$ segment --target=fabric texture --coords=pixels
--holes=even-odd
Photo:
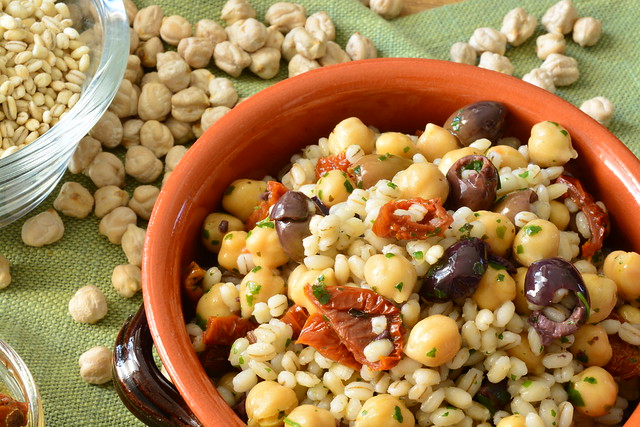
[[[115,337],[126,318],[137,310],[142,301],[140,293],[129,300],[122,297],[112,288],[111,275],[115,265],[127,263],[122,250],[98,233],[98,218],[91,216],[81,220],[63,216],[65,236],[57,243],[41,248],[26,247],[21,240],[22,219],[0,230],[0,253],[10,260],[13,282],[9,287],[0,291],[0,338],[11,344],[22,356],[30,368],[42,394],[46,423],[50,426],[131,426],[141,424],[121,403],[111,383],[101,386],[89,385],[80,378],[78,357],[92,346],[103,345],[112,348]],[[520,77],[542,62],[535,55],[535,37],[544,33],[540,20],[545,10],[555,2],[551,0],[468,0],[389,21],[382,19],[356,0],[297,0],[311,13],[324,10],[331,16],[337,28],[337,42],[343,47],[351,34],[357,31],[373,40],[381,56],[449,59],[449,48],[455,42],[468,40],[475,28],[486,26],[500,29],[504,14],[519,5],[539,18],[536,33],[522,46],[508,49],[506,55],[513,61],[516,76]],[[604,28],[602,39],[593,47],[581,48],[567,36],[567,54],[578,59],[581,77],[574,85],[559,88],[557,94],[577,106],[587,99],[603,95],[613,102],[616,112],[609,127],[636,155],[640,155],[640,109],[637,101],[640,91],[640,44],[638,27],[640,8],[622,0],[573,0],[581,16],[592,16],[601,20]],[[109,307],[108,315],[95,325],[75,323],[68,313],[68,302],[77,289],[88,284],[95,284],[106,294]],[[137,0],[137,6],[142,7],[155,3],[162,7],[166,15],[180,14],[194,23],[203,17],[219,21],[223,0],[196,0],[192,1],[166,0]],[[284,63],[277,78],[265,82],[245,71],[240,78],[233,80],[241,97],[248,96],[287,76]],[[269,5],[276,1],[250,0],[262,21]],[[95,186],[83,176],[66,173],[63,181],[78,181],[94,192]],[[50,208],[62,182],[53,192],[30,216]],[[132,178],[127,177],[127,189],[131,192],[135,186]],[[227,75],[212,67],[217,77]],[[561,122],[561,116],[549,118]]]

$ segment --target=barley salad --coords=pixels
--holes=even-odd
[[[640,255],[605,246],[611,228],[607,211],[564,167],[578,156],[567,130],[557,121],[543,121],[531,127],[528,142],[504,134],[509,112],[501,102],[484,101],[460,107],[443,125],[429,123],[414,135],[379,131],[353,116],[340,122],[326,138],[304,148],[277,177],[235,180],[224,192],[222,210],[209,214],[202,225],[202,244],[216,261],[213,266],[190,263],[181,288],[196,314],[186,327],[198,356],[221,396],[249,426],[492,426],[621,425],[630,404],[638,398],[640,291],[632,279],[640,264]]]

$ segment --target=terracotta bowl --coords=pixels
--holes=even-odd
[[[186,403],[180,409],[180,415],[164,414],[180,425],[238,426],[243,424],[219,396],[198,360],[187,335],[179,288],[181,271],[201,250],[199,243],[200,227],[206,215],[219,207],[221,195],[232,180],[243,177],[260,178],[267,174],[275,174],[304,145],[317,143],[318,137],[327,136],[336,123],[347,117],[355,116],[383,131],[400,131],[411,133],[423,129],[428,122],[442,124],[451,113],[462,106],[480,100],[500,101],[509,107],[509,134],[527,141],[529,128],[538,121],[549,120],[560,122],[570,133],[580,155],[574,172],[597,198],[604,201],[611,213],[616,246],[640,251],[640,229],[633,214],[640,205],[640,161],[610,132],[566,101],[516,78],[474,67],[442,61],[418,59],[377,59],[343,64],[312,71],[276,84],[256,94],[233,109],[204,134],[187,153],[161,192],[148,227],[143,264],[144,309],[132,321],[133,325],[142,324],[142,335],[146,334],[145,313],[154,343],[179,395]],[[136,404],[151,405],[153,409],[134,410],[139,417],[153,417],[153,411],[176,412],[159,401],[136,391],[124,401],[132,409]],[[131,321],[123,330],[119,350],[121,355],[145,359],[134,343],[141,331],[131,332]],[[169,383],[163,384],[161,393],[141,379],[142,386],[156,395],[166,392],[168,401],[177,396]],[[135,380],[137,373],[130,370],[120,375],[130,382]],[[640,413],[636,412],[627,425],[640,425]],[[126,363],[116,362],[121,371]],[[146,422],[153,424],[154,418],[146,418]]]

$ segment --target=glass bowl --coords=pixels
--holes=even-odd
[[[5,226],[28,213],[50,194],[63,175],[78,143],[102,116],[116,94],[123,76],[128,57],[129,35],[129,28],[122,0],[69,0],[65,2],[81,15],[81,19],[74,19],[74,24],[80,33],[90,30],[90,37],[82,37],[90,48],[91,64],[78,102],[49,130],[30,144],[0,160],[0,227]]]
[[[28,425],[35,427],[44,426],[44,417],[41,399],[38,389],[30,372],[25,363],[14,349],[5,342],[0,339],[0,394],[7,395],[18,401],[27,403],[28,409]]]

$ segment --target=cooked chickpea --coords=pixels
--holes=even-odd
[[[328,145],[330,154],[335,155],[345,152],[350,145],[357,145],[362,148],[365,154],[369,154],[373,152],[375,141],[375,135],[372,130],[367,127],[359,118],[351,117],[343,120],[335,126],[328,139]]]
[[[145,147],[149,148],[157,158],[163,157],[174,145],[174,139],[168,127],[162,123],[156,120],[149,120],[144,123],[140,130],[140,144]]]
[[[121,265],[117,265],[112,272],[111,280],[114,288],[119,294],[125,298],[132,298],[141,288],[141,270],[139,266],[130,264],[125,264]]]
[[[569,398],[578,412],[593,417],[599,417],[607,414],[614,405],[618,394],[618,386],[611,374],[601,367],[593,366],[587,368],[571,379],[569,390]]]
[[[493,156],[498,155],[500,159],[500,168],[504,167],[508,167],[513,170],[519,168],[526,168],[528,164],[527,160],[524,157],[517,149],[507,145],[496,145],[491,147],[487,150],[486,155],[487,157],[493,160]]]
[[[516,292],[515,299],[513,300],[516,307],[516,313],[523,315],[527,315],[531,313],[531,311],[529,308],[527,300],[525,296],[524,287],[525,278],[527,270],[527,267],[517,267],[516,273],[513,277],[516,285]]]
[[[247,425],[256,426],[278,426],[283,424],[282,419],[295,409],[298,405],[298,399],[294,390],[281,385],[273,381],[263,381],[252,387],[246,397],[245,408],[249,420]]]
[[[574,334],[575,340],[569,349],[576,359],[586,366],[604,366],[608,363],[612,356],[612,348],[609,342],[607,333],[601,325],[591,325],[587,324],[581,326]]]
[[[238,218],[225,213],[215,212],[208,215],[204,220],[201,235],[201,239],[204,246],[211,252],[218,253],[220,249],[222,239],[227,232],[242,230],[244,229],[244,225]]]
[[[200,297],[196,306],[196,316],[198,325],[205,326],[210,317],[218,317],[239,314],[239,305],[233,304],[235,306],[231,307],[224,301],[223,292],[235,296],[234,301],[238,296],[238,292],[236,287],[230,283],[218,283],[214,285],[205,293]]]
[[[577,152],[573,149],[570,136],[567,130],[557,123],[549,121],[546,121],[535,124],[531,129],[531,135],[528,142],[529,154],[531,161],[543,167],[556,166],[561,166],[567,163],[568,161],[577,157]]]
[[[586,287],[590,298],[591,311],[589,317],[589,323],[595,324],[607,318],[614,308],[617,302],[617,287],[614,281],[607,277],[594,274],[587,273],[582,275]]]
[[[126,206],[129,201],[129,196],[127,192],[119,187],[114,185],[109,185],[97,189],[94,194],[95,205],[94,212],[97,218],[101,218],[116,208],[122,206]]]
[[[637,325],[640,325],[640,308],[627,304],[625,304],[620,306],[617,310],[617,312],[626,322]]]
[[[544,349],[540,354],[536,354],[531,351],[526,331],[520,334],[521,340],[519,344],[506,350],[508,355],[512,357],[515,357],[523,361],[526,365],[529,373],[536,374],[541,374],[545,369],[542,363],[542,359],[545,353]]]
[[[253,211],[255,206],[259,205],[260,197],[266,190],[267,183],[263,181],[244,179],[239,179],[232,182],[225,192],[222,201],[222,205],[224,209],[232,215],[244,222]]]
[[[498,265],[489,265],[482,277],[476,290],[472,296],[473,300],[477,303],[479,308],[484,309],[495,310],[507,301],[513,301],[516,296],[516,285],[515,281],[504,268],[496,268]]]
[[[26,245],[34,247],[39,247],[51,244],[56,242],[62,238],[64,234],[64,225],[58,213],[53,209],[49,209],[29,218],[23,224],[21,231],[21,238]]]
[[[316,193],[319,199],[327,206],[331,206],[346,201],[349,196],[356,187],[353,181],[345,172],[336,169],[325,173],[318,181],[316,187]]]
[[[482,238],[490,247],[493,253],[505,257],[512,246],[515,235],[515,227],[511,221],[504,215],[499,213],[481,210],[476,212],[474,221],[479,221],[485,225],[485,232]]]
[[[274,269],[287,263],[289,258],[282,248],[274,223],[271,221],[260,221],[248,234],[246,240],[246,248],[252,256],[253,260],[256,265],[261,265],[265,267]]]
[[[140,218],[148,221],[160,191],[160,189],[153,185],[142,185],[135,188],[132,196],[128,203],[128,205],[138,216]]]
[[[411,427],[415,426],[415,418],[412,412],[408,409],[403,401],[389,394],[379,394],[370,398],[364,403],[355,420],[354,427],[377,427],[381,426],[400,427]]]
[[[65,215],[77,218],[84,218],[92,211],[94,203],[94,199],[90,192],[80,183],[68,181],[63,184],[58,195],[53,203],[53,207]]]
[[[309,300],[304,291],[306,285],[311,284],[322,283],[326,285],[333,286],[338,285],[335,275],[334,270],[329,268],[322,270],[309,269],[303,264],[298,265],[288,277],[287,288],[287,294],[289,299],[299,306],[305,307],[310,314],[312,314],[318,311],[315,305]]]
[[[522,265],[527,266],[539,259],[553,257],[557,256],[560,240],[560,232],[554,224],[548,221],[540,219],[536,219],[529,222],[518,231],[513,242],[513,254],[516,260]]]
[[[447,176],[446,175],[451,166],[457,161],[463,157],[471,155],[485,155],[482,151],[476,148],[468,146],[470,147],[459,148],[455,149],[444,154],[438,166],[443,175]]]
[[[496,427],[526,427],[526,417],[519,414],[515,414],[502,418]]]
[[[137,217],[134,211],[125,206],[121,206],[114,209],[102,218],[99,224],[99,233],[106,236],[111,243],[116,244],[121,244],[122,237],[124,234],[129,224],[136,224]]]
[[[550,204],[550,215],[549,220],[561,231],[565,230],[569,224],[570,218],[570,213],[568,209],[565,204],[556,200],[553,200],[549,202]]]
[[[365,279],[371,288],[377,293],[398,303],[406,302],[412,293],[416,283],[417,277],[415,269],[411,263],[405,257],[391,253],[386,254],[377,254],[370,257],[366,262],[364,268],[364,275]]]
[[[278,294],[282,294],[286,292],[284,279],[280,276],[274,274],[270,268],[258,265],[247,274],[243,279],[240,285],[239,294],[242,317],[247,318],[251,317],[256,304],[260,302],[267,302],[270,297]]]
[[[335,417],[326,409],[320,408],[314,405],[307,404],[296,407],[285,419],[284,422],[287,425],[298,425],[308,427],[332,427],[336,421]]]
[[[92,384],[103,384],[112,380],[112,351],[108,348],[104,346],[96,346],[86,351],[79,357],[80,375],[85,382]]]
[[[449,194],[449,185],[446,178],[435,164],[428,162],[413,163],[406,169],[397,173],[393,179],[393,182],[401,192],[403,198],[413,198],[418,197],[429,200],[429,199],[440,198],[443,204]]]
[[[611,253],[605,258],[603,269],[604,274],[615,282],[620,296],[627,301],[634,301],[640,298],[640,287],[637,283],[637,278],[640,277],[640,254],[633,252],[627,252],[618,250]]]
[[[190,23],[184,17],[177,15],[168,16],[163,18],[159,32],[161,39],[170,45],[177,46],[181,40],[190,37],[192,34],[192,29]]]
[[[410,137],[405,134],[397,132],[386,132],[379,135],[375,142],[375,149],[376,153],[383,155],[388,153],[389,154],[412,159],[414,155],[418,153],[416,145]]]
[[[92,324],[97,322],[106,316],[108,310],[106,298],[101,290],[96,285],[87,285],[77,290],[68,303],[68,310],[74,321],[81,323],[88,323]]]
[[[427,317],[418,322],[412,329],[404,349],[405,354],[413,359],[430,367],[435,367],[440,366],[452,360],[461,347],[462,339],[459,330],[455,321],[447,316],[436,314]]]
[[[238,257],[245,248],[247,232],[243,231],[233,231],[225,234],[221,242],[221,246],[218,255],[218,262],[220,266],[228,270],[238,271],[238,266],[237,261]]]
[[[447,130],[433,123],[428,123],[425,128],[424,132],[421,134],[416,143],[418,149],[425,157],[428,161],[432,162],[436,159],[443,158],[446,153],[453,151],[459,148],[459,143],[457,138]]]

